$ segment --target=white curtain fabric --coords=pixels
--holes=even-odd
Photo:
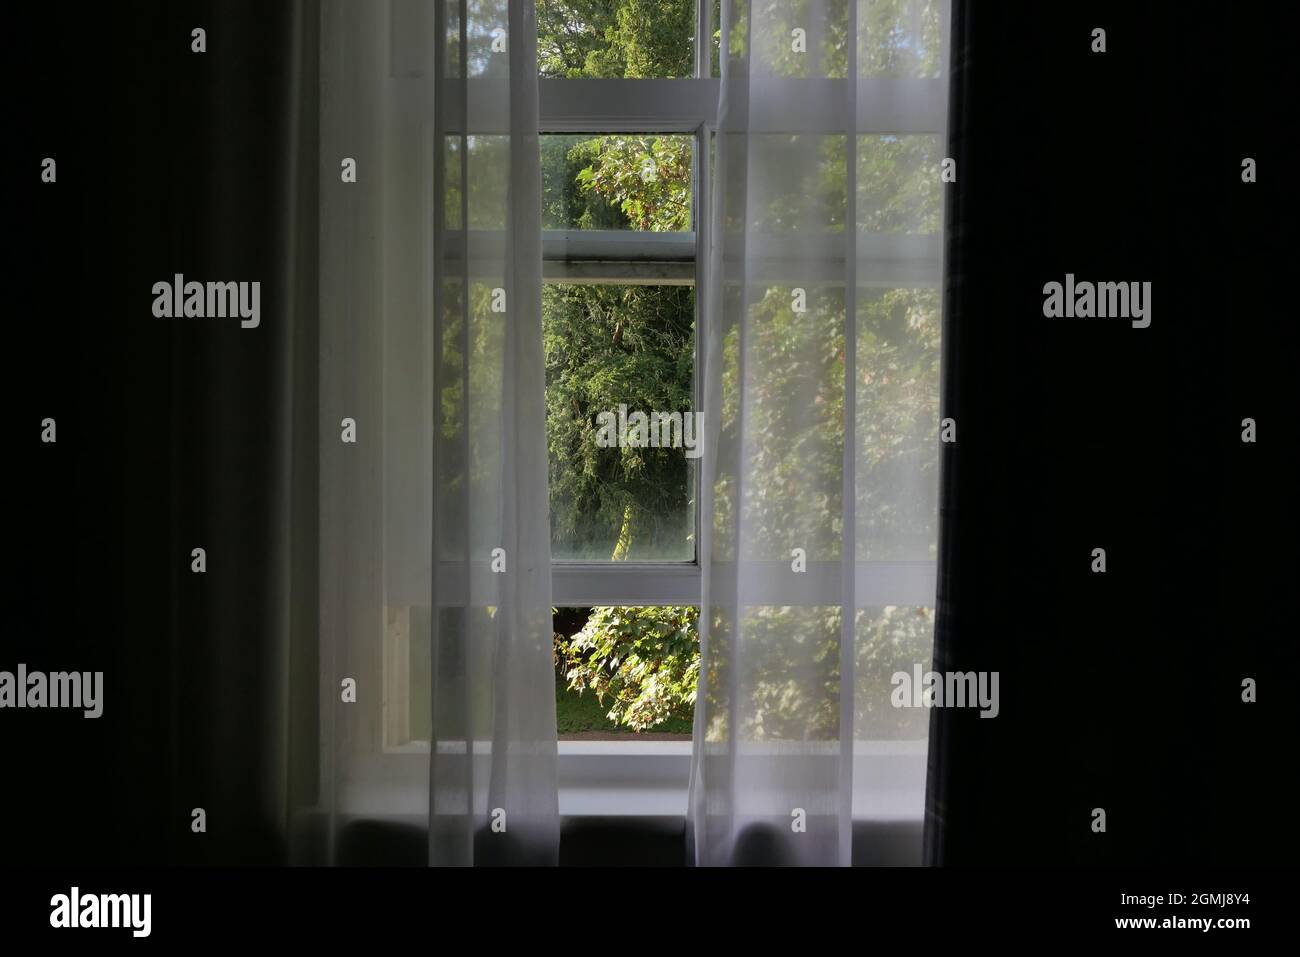
[[[853,818],[920,818],[928,712],[891,706],[892,673],[930,667],[937,521],[940,283],[943,189],[940,177],[946,120],[945,9],[931,0],[723,0],[722,80],[709,220],[704,362],[705,468],[701,491],[702,653],[690,802],[692,854],[701,865],[760,863],[847,865],[852,861]]]
[[[439,29],[447,54],[439,76],[436,195],[439,242],[434,311],[435,442],[434,446],[434,614],[432,625],[432,755],[430,779],[430,862],[436,864],[555,864],[559,835],[546,445],[541,310],[541,211],[534,3],[476,0],[444,6]]]
[[[370,3],[325,0],[321,6],[320,342],[320,792],[318,806],[328,824],[328,860],[346,859],[353,823],[378,818],[428,828],[428,859],[431,864],[555,863],[559,851],[540,302],[540,192],[534,5],[496,0],[394,0]]]

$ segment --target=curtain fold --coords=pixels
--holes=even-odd
[[[361,4],[329,0],[320,4],[319,645],[315,682],[320,704],[318,741],[299,735],[299,750],[316,748],[318,789],[305,799],[298,860],[362,861],[393,827],[408,836],[427,826],[429,864],[554,863],[558,856],[556,753],[540,307],[540,216],[534,16],[531,3],[403,1]]]
[[[696,704],[689,832],[696,864],[850,864],[854,818],[919,817],[924,764],[925,717],[891,707],[892,674],[929,666],[936,528],[940,255],[944,5],[922,0],[787,3],[735,0],[722,5],[723,66],[710,215],[704,361],[705,471],[701,488],[702,668]]]
[[[552,646],[549,515],[541,325],[541,214],[535,11],[532,3],[485,0],[440,6],[438,33],[447,63],[437,73],[435,228],[439,231],[434,311],[434,614],[432,618],[432,749],[430,773],[429,859],[432,864],[556,864],[559,836],[556,727]]]

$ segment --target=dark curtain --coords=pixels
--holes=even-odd
[[[289,697],[291,669],[314,675],[314,601],[290,608],[295,589],[311,593],[316,557],[314,276],[316,40],[312,4],[245,1],[178,4],[152,0],[127,4],[28,4],[5,28],[5,97],[17,103],[3,155],[11,209],[5,395],[12,419],[7,563],[8,619],[2,668],[105,671],[104,714],[96,721],[56,711],[5,712],[4,861],[15,864],[279,862],[286,859],[289,803],[312,796],[311,748],[289,748],[290,737],[311,736],[316,696]],[[237,320],[154,318],[150,287],[178,272],[197,280],[261,280],[261,327],[241,330]],[[57,183],[35,188],[44,156],[57,158]],[[48,415],[57,419],[57,444],[39,444],[39,422]],[[207,53],[191,53],[191,30],[207,29]],[[207,573],[189,570],[195,546],[207,549]],[[207,834],[191,832],[191,810],[206,810]]]
[[[1295,792],[1292,694],[1295,472],[1287,463],[1295,439],[1292,153],[1280,150],[1281,104],[1297,86],[1281,5],[963,3],[954,4],[950,153],[959,164],[948,207],[943,415],[957,419],[958,442],[943,447],[942,524],[935,669],[1000,671],[1001,714],[991,721],[968,709],[932,711],[925,854],[931,864],[1204,864],[1295,863],[1295,819],[1284,806]],[[1122,320],[1044,319],[1043,285],[1070,272],[1083,281],[1152,281],[1152,325],[1139,330]],[[1258,183],[1241,182],[1242,157],[1258,160]],[[1258,443],[1240,441],[1245,417],[1258,420]],[[1258,704],[1240,700],[1245,677],[1258,681]],[[1096,26],[1107,30],[1107,53],[1089,49]],[[1107,572],[1091,572],[1091,551],[1106,549]],[[1093,808],[1106,811],[1106,833],[1092,832]]]

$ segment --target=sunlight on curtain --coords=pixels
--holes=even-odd
[[[532,5],[493,0],[396,0],[364,4],[326,0],[321,9],[320,403],[320,791],[316,807],[326,832],[324,859],[339,862],[372,839],[376,825],[428,831],[428,861],[433,864],[554,863],[559,853],[541,318],[537,83]]]
[[[704,587],[701,633],[703,661],[696,716],[690,831],[697,863],[849,864],[854,817],[921,817],[928,712],[892,708],[890,676],[930,664],[937,526],[941,188],[939,173],[947,110],[942,41],[946,20],[940,3],[923,0],[802,1],[734,0],[723,4],[724,67],[715,159],[704,371],[706,438],[702,495]]]
[[[541,195],[534,4],[491,0],[444,4],[439,32],[445,54],[438,76],[437,170],[438,274],[435,281],[434,586],[430,824],[431,864],[557,863],[559,834],[551,605],[550,550],[541,312]]]

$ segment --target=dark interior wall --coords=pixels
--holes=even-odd
[[[1295,625],[1287,610],[1294,587],[1294,321],[1290,279],[1295,224],[1289,153],[1280,150],[1279,106],[1296,86],[1283,5],[958,3],[951,140],[960,173],[949,211],[944,414],[958,420],[958,442],[944,449],[943,531],[936,668],[1001,671],[1002,709],[994,721],[970,712],[933,712],[930,860],[945,863],[1278,863],[1295,859],[1296,823],[1276,803],[1294,789],[1291,689]],[[1121,320],[1044,319],[1043,285],[1068,273],[1089,281],[1152,281],[1152,324],[1140,330]],[[1244,417],[1259,421],[1258,444],[1240,442]],[[1259,182],[1241,182],[1242,157],[1258,160]],[[1244,677],[1259,681],[1258,704],[1240,701]],[[1091,551],[1106,548],[1107,573],[1091,573]],[[1094,27],[1107,29],[1107,52],[1089,50]],[[1092,833],[1092,809],[1106,809],[1107,833]]]
[[[6,580],[10,613],[0,667],[105,672],[105,713],[96,721],[57,711],[5,712],[4,860],[12,863],[282,861],[290,724],[286,661],[304,650],[286,639],[290,575],[315,566],[313,542],[289,537],[289,482],[295,484],[294,506],[313,513],[315,478],[301,468],[315,456],[300,446],[315,434],[310,377],[297,409],[287,399],[295,376],[314,375],[314,361],[293,365],[294,337],[311,336],[294,317],[310,312],[315,277],[292,267],[315,259],[314,249],[290,243],[293,218],[315,213],[313,157],[294,169],[314,132],[315,108],[295,111],[297,55],[315,56],[316,44],[299,4],[247,1],[176,4],[158,1],[123,4],[32,4],[5,30],[5,100],[14,105],[4,152],[6,189],[12,192],[7,290],[12,306],[4,388],[14,419]],[[176,273],[198,281],[261,281],[261,325],[242,330],[237,320],[154,318],[151,285]],[[39,422],[47,415],[57,419],[58,443],[39,444]],[[39,184],[40,161],[47,155],[57,160],[57,184]],[[207,811],[209,834],[191,833],[191,808]],[[193,547],[207,549],[207,574],[189,571]],[[192,28],[207,28],[207,53],[191,53]],[[293,616],[299,635],[313,628]],[[315,355],[308,340],[296,354]]]

